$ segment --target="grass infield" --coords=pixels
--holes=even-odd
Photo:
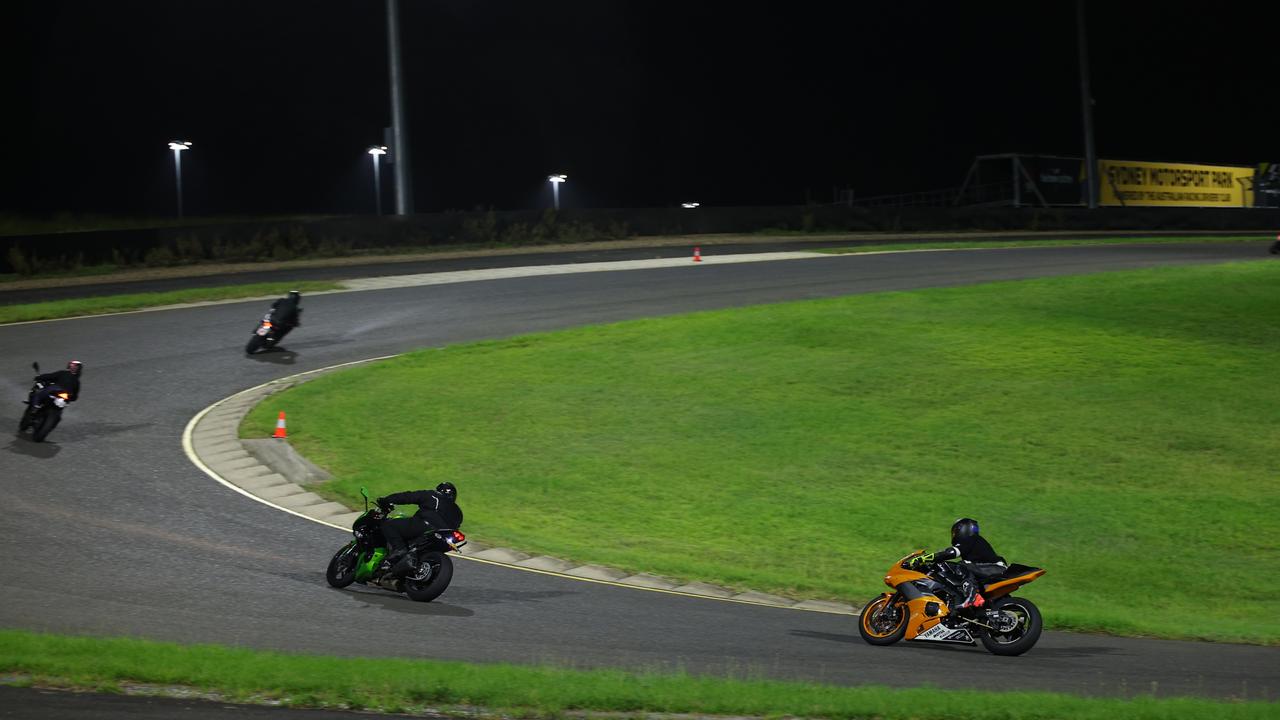
[[[975,515],[997,550],[1014,562],[1043,566],[1049,574],[1021,592],[1041,604],[1049,627],[1132,635],[1280,643],[1280,445],[1277,312],[1280,307],[1280,264],[1264,261],[1122,272],[800,302],[630,322],[424,351],[320,378],[268,399],[247,417],[242,434],[267,436],[280,409],[288,410],[294,446],[338,476],[320,491],[358,506],[361,484],[378,494],[456,481],[470,532],[479,540],[568,559],[797,596],[863,602],[881,590],[884,568],[911,549],[941,547],[956,516]]]
[[[0,306],[0,324],[113,313],[153,307],[232,299],[282,295],[290,290],[299,290],[304,292],[341,289],[340,283],[324,281],[308,281],[291,283],[261,283],[223,287],[185,289],[176,291],[117,295],[63,300],[26,304]]]
[[[1222,702],[1184,698],[1164,699],[1149,695],[1125,699],[1100,699],[1031,692],[1003,693],[835,686],[753,679],[721,679],[669,673],[573,670],[547,666],[524,666],[378,658],[343,658],[270,652],[208,645],[182,645],[127,638],[89,638],[0,629],[0,671],[21,674],[26,684],[119,692],[129,683],[187,688],[216,693],[222,702],[267,702],[294,707],[327,707],[391,712],[460,711],[472,717],[478,708],[505,716],[554,717],[569,711],[628,713],[691,713],[703,716],[847,718],[1013,720],[1051,718],[1083,718],[1141,720],[1248,720],[1274,717],[1274,702]]]

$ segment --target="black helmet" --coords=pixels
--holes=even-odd
[[[457,493],[456,487],[451,482],[443,482],[437,485],[436,490],[437,492],[448,499],[456,501]]]
[[[979,525],[977,521],[971,518],[959,518],[952,526],[951,533],[953,543],[965,538],[974,537],[979,536]]]
[[[80,361],[76,360],[70,360],[67,365],[67,370],[71,372],[74,375],[78,375],[81,373],[83,365]]]
[[[296,302],[300,300],[300,292],[296,290],[292,290],[288,292],[288,298]]]

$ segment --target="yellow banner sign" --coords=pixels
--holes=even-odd
[[[1107,160],[1099,160],[1099,203],[1104,206],[1250,207],[1253,203],[1253,168],[1245,167]]]

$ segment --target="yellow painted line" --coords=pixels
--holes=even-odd
[[[346,367],[398,357],[398,355],[389,355],[348,362],[303,372],[269,381],[233,394],[208,406],[195,415],[186,425],[182,437],[182,446],[185,454],[196,467],[222,485],[246,497],[280,511],[335,529],[350,533],[350,528],[341,526],[309,516],[271,502],[252,493],[228,481],[202,462],[194,448],[192,437],[196,426],[207,414],[221,405],[238,397],[272,385],[288,382],[302,377]],[[469,561],[565,579],[607,585],[632,590],[640,590],[701,599],[790,610],[796,610],[831,614],[852,615],[857,613],[803,607],[785,606],[749,600],[716,597],[672,589],[652,588],[613,581],[582,577],[559,572],[526,567],[514,564],[450,553],[456,557]]]

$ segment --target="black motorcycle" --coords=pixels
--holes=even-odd
[[[61,391],[50,396],[49,401],[39,408],[35,406],[35,395],[49,386],[45,382],[35,381],[29,393],[28,398],[24,402],[27,406],[20,420],[18,429],[19,433],[25,432],[28,428],[32,429],[32,439],[36,442],[43,442],[49,434],[60,422],[63,409],[71,402],[70,395],[67,391]],[[33,362],[32,366],[35,372],[39,374],[39,364]]]
[[[281,341],[291,328],[273,322],[273,312],[267,312],[259,322],[245,349],[246,354],[251,355],[258,351],[273,348]]]
[[[354,521],[352,531],[355,538],[337,551],[329,563],[326,573],[326,581],[335,588],[344,588],[355,582],[405,594],[412,600],[426,602],[433,600],[445,591],[451,582],[453,571],[452,559],[445,553],[458,551],[467,542],[464,534],[456,529],[433,529],[407,543],[411,569],[407,574],[397,577],[390,572],[392,564],[386,560],[387,548],[381,525],[394,506],[385,510],[376,506],[370,509],[367,490],[362,487],[361,493],[365,500],[366,510]]]

